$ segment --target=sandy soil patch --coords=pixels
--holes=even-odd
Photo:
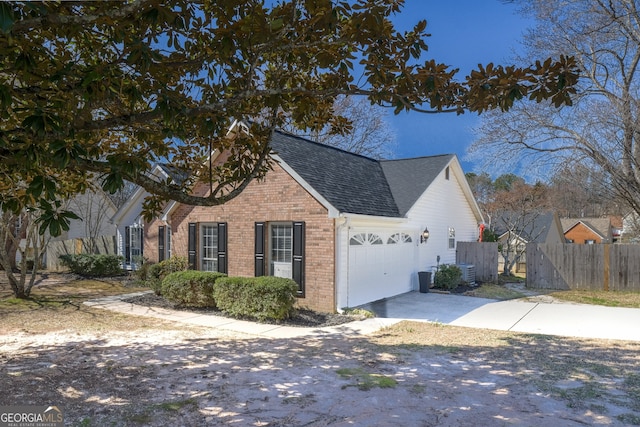
[[[65,305],[59,308],[24,311],[0,310],[0,380],[3,390],[0,404],[55,404],[64,408],[68,426],[191,426],[214,425],[253,426],[442,426],[559,425],[568,426],[605,425],[609,426],[640,425],[640,343],[596,340],[582,340],[453,327],[434,324],[404,322],[370,336],[280,339],[264,338],[116,314],[82,306]]]

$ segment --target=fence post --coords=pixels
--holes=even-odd
[[[608,291],[609,289],[610,269],[610,244],[604,244],[603,248],[604,258],[604,268],[603,287],[604,291]]]

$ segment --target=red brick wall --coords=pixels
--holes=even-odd
[[[306,226],[305,269],[305,298],[298,298],[298,305],[320,311],[335,312],[335,293],[334,289],[335,273],[334,245],[335,236],[333,219],[329,219],[327,210],[318,202],[279,166],[274,165],[274,169],[268,173],[264,180],[251,182],[241,195],[221,206],[211,207],[196,207],[181,205],[172,213],[170,221],[172,229],[172,255],[187,257],[188,222],[227,222],[228,242],[228,275],[233,276],[254,276],[254,222],[295,221],[304,221]],[[145,258],[157,261],[158,254],[157,243],[158,226],[164,224],[157,220],[147,225],[145,233]],[[197,185],[194,194],[203,195],[208,192],[208,185]]]
[[[595,240],[595,243],[601,243],[601,238],[595,233],[583,224],[579,223],[565,233],[565,238],[572,240],[575,244],[584,244],[586,240]]]

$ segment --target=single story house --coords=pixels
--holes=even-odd
[[[484,221],[455,154],[397,160],[377,160],[348,152],[289,134],[276,131],[271,140],[273,167],[263,180],[253,180],[238,197],[220,206],[211,207],[189,206],[174,202],[169,203],[161,215],[149,224],[136,223],[143,228],[144,257],[156,262],[172,255],[187,256],[192,269],[218,271],[237,276],[272,275],[293,278],[298,284],[298,305],[320,311],[333,312],[418,289],[418,271],[430,270],[439,255],[441,263],[456,263],[456,241],[477,241],[479,224]],[[138,192],[131,201],[131,213],[117,218],[129,221],[140,216],[133,209],[140,206],[144,192]],[[197,183],[193,190],[194,194],[206,194],[209,186]]]
[[[604,218],[565,218],[561,219],[565,237],[569,243],[588,244],[609,243],[613,243],[614,238],[613,234],[613,230],[610,217]]]

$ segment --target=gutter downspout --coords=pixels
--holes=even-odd
[[[336,227],[336,241],[339,248],[341,243],[339,239],[342,229],[346,227],[347,234],[346,255],[345,282],[346,290],[347,306],[348,308],[349,286],[349,253],[348,236],[348,232],[350,224],[350,218],[343,215],[344,214],[339,214],[339,218],[344,221]],[[335,287],[336,297],[336,303],[340,298],[339,292],[340,290],[338,286]],[[341,314],[343,311],[341,307],[336,307],[336,311]]]

